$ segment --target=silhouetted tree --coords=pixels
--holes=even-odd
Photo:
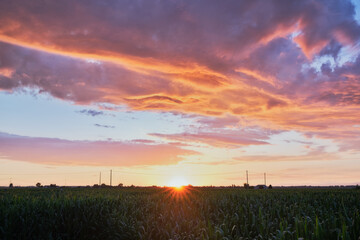
[[[271,184],[270,184],[268,188],[271,189],[273,188]]]
[[[12,188],[13,187],[13,183],[10,183],[9,186],[9,188]]]
[[[249,184],[245,183],[244,184],[244,188],[247,189],[249,188]]]
[[[38,182],[37,184],[36,182],[36,187],[42,187],[42,186],[40,182]]]
[[[123,187],[123,183],[119,183],[118,186],[118,187],[122,188]]]

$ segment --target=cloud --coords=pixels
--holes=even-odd
[[[115,128],[115,126],[109,125],[95,124],[93,125],[97,127],[108,128]]]
[[[249,139],[240,137],[234,137],[230,135],[219,134],[211,133],[201,133],[193,134],[189,133],[173,134],[162,134],[156,133],[158,134],[149,134],[150,136],[154,136],[164,138],[170,140],[180,141],[187,142],[195,142],[204,143],[212,146],[219,147],[236,147],[250,145],[260,145],[269,144],[264,141]]]
[[[310,151],[309,153],[302,155],[275,155],[271,156],[267,155],[255,155],[238,157],[232,158],[235,160],[239,162],[288,162],[309,161],[324,161],[339,160],[340,156],[338,154],[332,153],[323,152],[315,151]]]
[[[197,121],[196,122],[200,124],[202,126],[212,129],[217,128],[232,127],[236,127],[241,124],[239,124],[241,120],[240,118],[232,115],[227,115],[223,117],[198,117]]]
[[[105,4],[100,4],[94,0],[83,2],[75,2],[68,0],[58,3],[35,1],[26,3],[16,0],[1,2],[0,36],[3,41],[21,44],[25,44],[50,51],[58,52],[70,55],[83,56],[92,55],[99,58],[114,59],[145,65],[144,58],[153,58],[155,64],[171,65],[173,67],[181,67],[194,61],[215,70],[227,69],[229,63],[224,64],[224,59],[231,63],[231,56],[235,53],[247,52],[278,37],[283,37],[295,31],[301,32],[295,39],[307,56],[317,53],[331,38],[343,44],[348,44],[358,40],[360,30],[354,19],[354,7],[350,1],[333,2],[323,1],[314,2],[309,0],[299,2],[277,1],[269,1],[265,3],[261,1],[244,2],[230,1],[223,3],[213,1],[183,2],[185,1],[161,3],[142,1],[137,2],[127,1],[111,1]]]
[[[348,167],[352,164],[334,165],[330,165],[325,168],[321,162],[316,165],[310,167],[306,166],[294,168],[285,168],[271,173],[267,173],[268,181],[270,180],[272,185],[285,186],[289,186],[310,185],[315,186],[346,185],[355,185],[359,182],[353,179],[357,179],[359,168],[358,166],[354,166]],[[299,185],[298,179],[302,179]],[[260,175],[258,179],[261,179]]]
[[[87,115],[95,117],[94,116],[104,115],[104,112],[102,111],[98,111],[89,109],[89,110],[84,109],[77,112]]]
[[[187,132],[171,134],[152,133],[148,135],[152,136],[162,138],[173,141],[177,141],[189,143],[190,142],[197,143],[201,143],[216,147],[229,148],[236,148],[244,146],[253,145],[264,145],[269,144],[266,140],[270,139],[269,138],[268,134],[271,134],[267,131],[250,130],[238,129],[218,129],[214,129],[211,131],[200,130],[196,132]]]
[[[0,90],[12,92],[26,88],[38,89],[39,93],[46,92],[57,98],[80,104],[105,103],[117,105],[125,105],[134,110],[166,111],[214,117],[213,122],[201,122],[209,127],[223,124],[241,126],[257,125],[262,128],[282,131],[293,130],[308,132],[324,138],[329,132],[342,134],[339,128],[352,129],[353,124],[358,124],[360,103],[360,59],[359,54],[360,26],[354,19],[355,10],[351,1],[225,1],[168,1],[160,4],[147,1],[109,1],[102,3],[92,0],[86,2],[65,0],[60,2],[26,1],[13,0],[0,2]],[[244,138],[210,130],[195,133],[169,134],[160,137],[182,140],[189,138],[193,141],[219,146],[257,144],[266,144],[266,139]],[[330,58],[334,62],[333,66],[318,60],[323,57]],[[354,56],[350,59],[342,61],[350,51]]]
[[[144,139],[135,139],[131,141],[135,143],[148,144],[155,144],[156,142],[152,140]]]
[[[73,141],[51,138],[46,138],[26,137],[4,133],[0,133],[0,155],[5,156],[7,159],[34,163],[56,165],[112,166],[125,166],[148,165],[166,165],[175,164],[183,159],[186,155],[198,155],[197,151],[187,150],[173,144],[148,144],[144,142],[138,142],[134,143],[130,142],[110,141]]]
[[[0,43],[0,59],[2,64],[1,69],[6,68],[8,73],[11,68],[11,77],[0,75],[0,87],[5,90],[14,90],[24,88],[37,88],[41,92],[46,92],[58,98],[75,102],[79,104],[100,103],[104,102],[116,104],[125,104],[133,105],[129,99],[135,98],[140,99],[144,104],[165,102],[168,104],[178,105],[180,100],[168,101],[172,99],[171,95],[178,95],[178,98],[186,98],[182,101],[187,101],[187,95],[192,94],[195,90],[180,83],[173,82],[156,75],[152,76],[141,74],[127,69],[119,65],[108,63],[95,64],[87,61],[56,55],[15,46],[3,43]],[[161,92],[168,96],[160,96]]]

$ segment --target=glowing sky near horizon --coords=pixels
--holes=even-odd
[[[250,185],[263,184],[263,173],[267,172],[267,183],[274,185],[337,185],[360,184],[360,4],[356,1],[237,1],[94,1],[40,1],[2,0],[0,4],[0,186],[7,186],[11,180],[15,185],[32,185],[36,183],[66,185],[92,185],[98,182],[100,171],[105,183],[109,183],[109,170],[113,169],[113,183],[129,185],[171,185],[177,178],[192,185],[241,185],[246,181],[245,170],[250,172]]]

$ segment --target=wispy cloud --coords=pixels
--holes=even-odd
[[[107,128],[115,128],[115,126],[109,125],[98,124],[94,124],[94,126],[98,127]]]
[[[94,116],[104,115],[104,112],[102,111],[98,111],[90,109],[86,110],[88,109],[84,109],[79,111],[78,112],[80,113],[91,116],[96,117]]]

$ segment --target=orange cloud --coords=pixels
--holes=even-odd
[[[276,85],[276,78],[275,80],[272,76],[268,77],[263,76],[255,71],[239,68],[241,69],[237,69],[234,71],[242,73],[254,78],[265,82],[270,84],[274,86]]]
[[[329,40],[328,39],[320,40],[314,43],[310,43],[306,42],[308,41],[306,37],[303,35],[301,34],[294,39],[294,40],[300,47],[308,59],[313,59],[313,56],[319,53],[329,42]]]

